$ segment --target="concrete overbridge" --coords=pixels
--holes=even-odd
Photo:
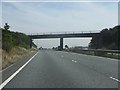
[[[100,34],[99,32],[93,32],[89,31],[91,32],[70,32],[58,33],[60,32],[56,33],[49,33],[37,34],[39,33],[35,34],[27,35],[32,39],[42,39],[55,38],[60,38],[60,50],[64,49],[63,48],[63,38],[74,38],[87,37],[91,37],[98,36],[99,38]],[[31,48],[31,43],[30,46]]]

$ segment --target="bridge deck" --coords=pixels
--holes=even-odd
[[[36,34],[32,35],[28,35],[30,38],[35,39],[39,39],[52,38],[70,38],[83,37],[91,37],[101,34],[99,33],[68,33],[70,34],[66,33],[64,34],[44,34],[38,35],[40,34],[36,35],[38,34],[34,35]]]

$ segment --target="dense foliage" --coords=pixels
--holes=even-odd
[[[116,50],[120,50],[120,40],[119,42],[120,38],[120,25],[117,26],[113,27],[115,28],[106,29],[108,28],[101,30],[103,31],[101,31],[99,36],[96,36],[92,37],[92,39],[89,45],[90,48],[97,49],[107,49]]]
[[[26,35],[22,33],[16,32],[12,32],[8,30],[7,31],[4,27],[4,29],[2,29],[2,48],[8,52],[14,47],[19,46],[19,47],[23,47],[27,49],[31,48],[30,47],[30,41],[31,41],[30,37],[29,37]],[[32,41],[32,46],[36,47],[36,46]]]

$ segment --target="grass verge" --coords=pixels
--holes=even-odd
[[[6,51],[2,50],[2,65],[1,63],[2,67],[1,65],[2,69],[4,69],[12,64],[13,64],[19,60],[21,60],[21,58],[23,58],[25,56],[29,55],[37,50],[33,49],[27,49],[20,47],[17,47],[13,48],[8,54]]]
[[[111,58],[120,60],[120,54],[116,54],[108,53],[98,55],[94,54],[96,53],[92,51],[86,51],[74,50],[64,50],[64,51],[77,53],[88,55],[90,55],[103,57]]]

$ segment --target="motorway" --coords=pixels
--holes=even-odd
[[[27,65],[3,88],[118,88],[118,84],[120,83],[118,79],[119,79],[118,74],[118,63],[119,61],[115,59],[104,58],[95,56],[91,56],[74,53],[65,52],[61,51],[43,50],[39,50],[38,54],[30,61],[28,65]]]

